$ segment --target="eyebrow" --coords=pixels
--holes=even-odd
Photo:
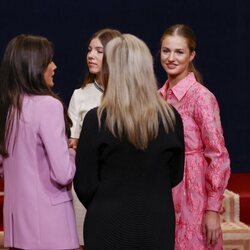
[[[185,48],[176,48],[173,50],[185,50]],[[166,49],[171,49],[168,47],[164,46],[161,48]]]

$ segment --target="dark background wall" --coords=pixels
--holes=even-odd
[[[147,43],[155,59],[155,67],[158,80],[160,86],[165,80],[166,76],[160,66],[158,53],[159,49],[159,40],[162,33],[167,26],[177,23],[184,23],[190,25],[196,33],[198,42],[197,55],[195,62],[203,76],[205,84],[216,96],[219,102],[221,110],[221,116],[226,144],[230,153],[233,172],[250,172],[250,106],[249,102],[250,82],[250,34],[250,2],[242,0],[176,0],[172,1],[164,0],[126,0],[122,1],[116,0],[97,0],[93,1],[83,0],[0,0],[0,56],[2,56],[5,47],[9,40],[20,33],[29,33],[48,37],[55,45],[55,61],[58,67],[55,79],[56,84],[55,88],[67,105],[74,89],[80,85],[84,75],[85,68],[84,64],[88,37],[100,28],[110,27],[118,29],[122,32],[135,34]]]

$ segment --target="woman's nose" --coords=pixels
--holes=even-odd
[[[88,55],[89,58],[94,58],[95,55],[94,54],[93,50],[89,52]]]
[[[52,61],[52,65],[54,70],[57,69],[57,65]]]
[[[172,52],[170,52],[168,58],[169,61],[173,61],[174,59],[174,53]]]

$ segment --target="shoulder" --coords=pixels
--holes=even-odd
[[[89,110],[86,114],[84,119],[84,123],[83,126],[87,124],[93,125],[98,123],[97,108],[97,107],[94,108]]]
[[[214,94],[206,87],[198,82],[196,82],[192,87],[190,90],[189,95],[194,101],[195,99],[196,106],[199,106],[198,103],[203,104],[201,103],[213,102],[217,102],[217,100]]]
[[[63,106],[61,102],[59,100],[52,96],[46,95],[43,95],[39,96],[35,96],[31,97],[33,102],[34,102],[34,106],[39,111],[43,112],[54,113],[58,111],[63,111]]]
[[[196,92],[199,96],[207,95],[210,96],[214,96],[214,94],[205,86],[198,82],[196,82],[193,86],[192,90]]]
[[[90,83],[81,88],[75,89],[72,95],[71,99],[75,99],[76,101],[76,99],[80,101],[83,100],[87,98],[87,99],[92,95],[94,94],[95,95],[98,91],[94,85],[93,83]]]
[[[195,99],[193,103],[194,103],[194,117],[197,123],[202,121],[203,122],[209,118],[214,119],[214,114],[220,112],[219,105],[217,100],[214,94],[207,88],[203,85],[198,83],[196,87],[197,91],[195,91],[193,95]]]
[[[88,91],[90,91],[94,86],[94,84],[93,83],[89,83],[84,86],[76,89],[74,89],[73,95],[81,95]]]
[[[80,88],[74,91],[78,91],[77,92],[82,94],[86,92],[90,92],[91,91],[96,90],[96,86],[95,88],[94,83],[89,83],[87,84],[83,87]]]
[[[99,135],[100,130],[99,127],[99,123],[97,113],[97,108],[92,108],[94,109],[89,110],[86,114],[83,121],[81,132],[81,134],[92,134],[92,136],[96,137],[98,133]],[[81,139],[81,136],[80,137]]]

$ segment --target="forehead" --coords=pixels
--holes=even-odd
[[[188,48],[188,46],[187,39],[181,36],[177,35],[168,35],[163,39],[162,43],[162,47],[174,48],[178,49],[177,48],[183,49]]]
[[[90,42],[89,46],[94,48],[95,47],[101,47],[102,49],[103,46],[99,38],[93,38]]]

